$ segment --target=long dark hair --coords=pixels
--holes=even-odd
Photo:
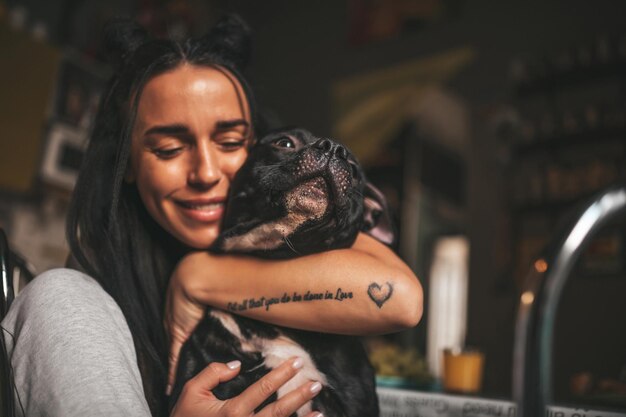
[[[109,24],[105,30],[105,40],[117,68],[103,96],[90,141],[70,204],[66,232],[72,254],[88,274],[95,278],[116,301],[124,314],[133,337],[146,397],[154,416],[166,415],[167,409],[165,392],[168,350],[167,338],[163,326],[164,299],[169,277],[184,251],[180,244],[154,221],[143,205],[135,185],[126,183],[124,177],[129,158],[132,129],[143,87],[153,77],[185,64],[214,67],[232,74],[241,84],[249,104],[251,115],[254,123],[254,105],[249,86],[239,72],[249,57],[249,31],[239,18],[226,15],[205,37],[180,41],[151,39],[142,28],[127,20],[117,20]]]

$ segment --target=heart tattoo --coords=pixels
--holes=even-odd
[[[379,308],[392,296],[393,290],[393,285],[389,282],[387,282],[382,286],[375,282],[370,284],[367,291],[369,296],[376,304]]]

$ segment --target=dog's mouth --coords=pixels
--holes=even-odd
[[[302,183],[295,187],[286,194],[285,201],[287,210],[291,214],[307,216],[310,220],[321,217],[325,214],[329,204],[329,188],[323,177],[319,176]]]

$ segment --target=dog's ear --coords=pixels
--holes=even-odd
[[[394,246],[396,239],[396,234],[393,225],[388,205],[385,196],[372,184],[368,181],[365,181],[364,192],[364,218],[363,231],[380,241],[390,246]]]
[[[251,53],[251,45],[250,28],[238,15],[232,14],[225,14],[201,40],[202,42],[206,44],[210,52],[231,64],[238,69],[244,69],[249,61]]]
[[[104,51],[110,63],[115,67],[120,67],[139,47],[150,39],[148,32],[133,20],[128,18],[114,18],[107,22],[103,31],[104,35],[103,44]]]

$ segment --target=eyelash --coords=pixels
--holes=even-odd
[[[153,153],[160,159],[170,159],[174,157],[179,154],[182,150],[184,148],[180,147],[176,147],[178,148],[158,149],[153,149]]]
[[[236,140],[224,141],[220,143],[220,146],[227,151],[234,151],[239,149],[245,146],[246,142],[246,138],[241,140]]]

